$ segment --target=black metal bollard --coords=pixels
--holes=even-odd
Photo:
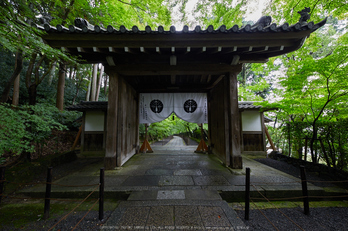
[[[309,200],[308,195],[307,182],[306,178],[305,167],[301,165],[300,168],[301,175],[302,187],[302,193],[304,197],[303,200],[304,209],[304,213],[305,215],[309,215],[310,214],[309,209]]]
[[[101,168],[100,171],[100,178],[99,195],[99,220],[103,220],[104,204],[104,183],[105,185],[104,178],[104,168]]]
[[[250,204],[250,168],[246,168],[246,176],[245,193],[245,220],[249,220]]]
[[[1,204],[2,196],[4,191],[5,175],[5,167],[0,167],[0,202]]]
[[[45,220],[49,218],[50,206],[51,189],[52,177],[52,167],[48,167],[47,173],[46,190],[45,196],[44,213],[44,218]]]

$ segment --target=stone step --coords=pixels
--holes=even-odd
[[[247,229],[243,221],[239,218],[234,210],[225,202],[221,200],[212,200],[208,201],[196,200],[158,200],[154,201],[125,201],[121,202],[117,209],[113,212],[108,220],[101,229],[106,230],[234,230]]]
[[[130,201],[141,201],[148,200],[152,201],[157,200],[221,200],[221,198],[218,192],[214,190],[189,189],[191,190],[153,190],[139,191],[135,191],[131,193],[128,199]]]

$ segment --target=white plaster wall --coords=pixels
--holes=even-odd
[[[85,118],[85,131],[104,131],[104,112],[99,111],[93,112],[95,111],[90,111],[89,113],[87,110]]]
[[[261,122],[261,113],[257,111],[243,111],[242,114],[242,130],[245,131],[262,131]]]

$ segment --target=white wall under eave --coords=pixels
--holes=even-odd
[[[88,132],[91,131],[97,131],[101,132],[104,131],[104,117],[105,119],[104,112],[102,111],[87,111],[85,117],[85,128],[84,130]]]
[[[243,111],[242,114],[242,131],[262,131],[261,117],[261,113],[257,111]]]

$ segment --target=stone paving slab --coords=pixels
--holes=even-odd
[[[128,199],[128,201],[146,201],[167,199],[176,199],[197,200],[221,200],[221,197],[217,190],[213,190],[191,189],[178,189],[164,190],[160,188],[157,190],[135,191],[131,193]]]
[[[102,230],[170,230],[237,230],[247,228],[240,218],[238,217],[236,213],[226,202],[220,201],[210,201],[202,202],[198,201],[192,202],[185,200],[167,200],[163,201],[154,201],[138,202],[132,201],[122,202],[102,228]],[[142,216],[141,219],[133,220],[138,216]],[[148,216],[144,215],[146,212]],[[133,223],[133,225],[128,225]]]
[[[158,184],[161,186],[175,186],[173,185],[181,186],[185,186],[194,185],[194,182],[191,176],[160,176],[160,179]]]

